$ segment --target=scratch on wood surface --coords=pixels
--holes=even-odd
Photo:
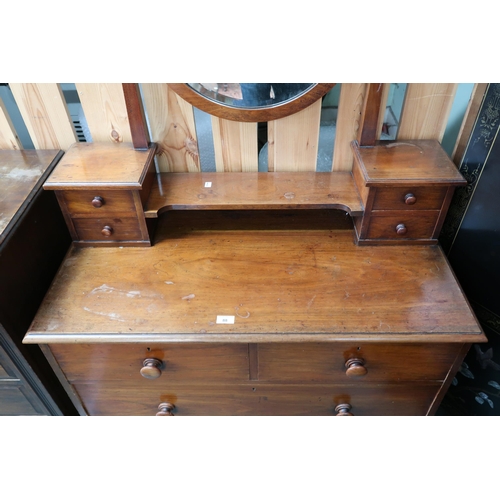
[[[312,297],[313,298],[309,300],[307,304],[307,309],[309,310],[313,303],[317,295],[315,295]]]
[[[190,300],[195,298],[195,294],[189,294],[189,295],[182,297],[181,301],[182,300],[186,300],[190,301]]]
[[[94,311],[86,307],[82,308],[88,312],[98,315],[107,317],[113,320],[124,322],[126,321],[121,317],[121,316],[116,313],[106,313],[102,312]]]
[[[250,317],[250,313],[251,312],[247,311],[246,315],[242,315],[238,312],[240,308],[238,306],[236,307],[235,308],[235,314],[239,317],[245,319]]]

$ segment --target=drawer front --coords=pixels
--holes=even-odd
[[[113,416],[155,416],[161,403],[169,403],[173,405],[172,414],[176,416],[220,416],[257,415],[280,416],[336,416],[335,408],[341,403],[351,405],[351,412],[354,416],[399,415],[425,415],[441,385],[439,384],[424,384],[413,386],[409,384],[389,385],[375,385],[363,388],[351,386],[268,385],[256,384],[217,386],[180,386],[173,384],[167,389],[130,390],[119,385],[105,384],[83,384],[74,386],[90,415]]]
[[[143,239],[138,219],[134,218],[110,217],[99,218],[78,218],[72,219],[73,224],[80,240],[93,241],[137,241]],[[109,236],[103,233],[104,230],[110,233]]]
[[[215,382],[244,382],[249,380],[248,344],[181,344],[148,345],[138,344],[54,344],[50,347],[69,382],[76,383],[116,382],[145,389],[149,387],[168,387],[170,383],[188,383],[211,384]],[[140,374],[146,359],[156,359],[162,363],[158,368],[160,372],[158,378],[152,379],[146,378]],[[158,374],[154,367],[151,371],[153,376]]]
[[[379,214],[371,216],[366,238],[369,239],[393,239],[397,240],[412,239],[428,239],[432,238],[440,211],[436,211],[417,214],[414,210],[395,215],[385,215]]]
[[[428,187],[400,187],[378,188],[376,190],[372,210],[440,210],[447,191],[447,187]]]
[[[258,344],[259,366],[258,370],[259,382],[266,382],[320,384],[330,384],[334,383],[363,385],[373,383],[394,383],[412,381],[443,381],[461,348],[461,344],[350,344],[342,343],[336,344]],[[346,362],[350,363],[349,376],[347,372]],[[359,365],[363,366],[366,371],[360,370]]]
[[[101,217],[110,214],[116,214],[132,216],[136,213],[136,208],[134,202],[132,191],[120,190],[103,190],[97,189],[95,190],[68,190],[61,193],[67,207],[68,213],[72,216],[84,215],[94,217]],[[93,202],[97,205],[101,204],[101,206],[94,206]]]

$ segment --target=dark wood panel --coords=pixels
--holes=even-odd
[[[68,191],[63,192],[62,196],[64,197],[68,211],[71,216],[85,215],[95,217],[100,217],[111,214],[117,214],[123,217],[134,215],[136,213],[134,200],[131,191],[125,191],[96,189],[94,190]],[[101,202],[101,206],[94,206],[93,201],[97,205]]]
[[[285,342],[294,333],[293,341],[338,341],[361,337],[383,342],[464,342],[468,333],[481,342],[482,334],[442,253],[438,246],[360,247],[354,245],[352,231],[320,230],[316,231],[284,230],[239,231],[203,230],[210,214],[197,213],[190,222],[178,224],[173,211],[158,227],[156,244],[150,248],[115,248],[103,253],[90,248],[73,248],[49,292],[25,341],[32,342],[178,342],[184,340],[203,342]],[[217,315],[234,315],[234,324],[217,324]]]
[[[52,344],[51,349],[67,379],[73,382],[93,382],[118,381],[125,386],[139,386],[145,389],[153,384],[167,387],[170,382],[182,383],[191,382],[201,384],[212,384],[216,382],[243,382],[249,380],[249,368],[248,349],[246,344],[142,344],[138,345],[128,344],[80,344],[76,345],[60,344]],[[153,358],[162,362],[159,369],[161,373],[157,379],[149,380],[141,376],[140,371],[143,367],[143,360]]]
[[[128,416],[151,416],[157,414],[159,403],[172,403],[175,407],[172,414],[179,416],[221,416],[258,415],[281,416],[296,415],[335,416],[335,406],[342,403],[350,404],[354,415],[363,416],[386,415],[426,415],[440,384],[418,385],[401,384],[397,385],[371,385],[365,388],[359,388],[351,386],[322,386],[264,385],[256,383],[249,383],[244,385],[210,386],[172,386],[163,390],[154,389],[131,392],[128,388],[107,384],[80,384],[75,387],[91,415]]]
[[[393,185],[402,184],[408,185],[409,181],[414,185],[432,186],[442,183],[453,185],[465,185],[466,182],[437,140],[423,140],[413,141],[409,140],[400,142],[390,141],[381,141],[373,147],[358,147],[354,143],[353,148],[356,160],[359,164],[366,180],[366,186],[376,186],[382,184],[389,184]]]
[[[80,239],[90,241],[127,241],[142,240],[142,232],[137,217],[131,218],[116,216],[105,216],[98,218],[74,218],[73,223],[76,231]],[[109,232],[109,236],[103,234],[103,230]]]
[[[447,187],[433,187],[411,186],[402,187],[398,186],[389,188],[376,188],[375,197],[372,210],[440,210],[447,192]],[[404,200],[408,195],[408,201],[416,200],[410,204]]]
[[[158,175],[158,182],[154,183],[146,207],[146,217],[154,217],[166,210],[181,210],[268,209],[313,208],[318,209],[327,208],[344,210],[353,215],[361,215],[363,208],[350,172],[285,172],[263,173],[238,172],[234,173],[226,172],[224,173],[166,173]]]
[[[373,383],[409,381],[443,380],[461,348],[461,344],[372,344],[351,342],[353,343],[317,344],[262,344],[258,345],[259,371],[259,381],[297,383],[309,384],[314,383],[351,383],[363,386]],[[358,359],[368,372],[361,376],[347,376],[346,361]]]
[[[371,215],[367,234],[367,239],[428,239],[432,238],[437,220],[439,215],[439,211],[421,212],[408,211],[393,215],[387,215],[382,212]],[[399,234],[398,229],[403,225],[407,232]]]

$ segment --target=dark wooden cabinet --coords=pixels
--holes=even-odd
[[[435,238],[451,191],[464,180],[446,163],[441,167],[442,152],[437,142],[387,147],[388,151],[402,151],[399,164],[395,155],[381,185],[361,184],[359,174],[340,173],[212,174],[160,174],[152,185],[143,217],[159,221],[151,248],[118,245],[94,248],[78,240],[68,253],[23,342],[40,345],[83,415],[433,415],[471,343],[486,340]],[[66,214],[82,213],[80,200],[73,196],[84,184],[65,185]],[[124,176],[121,156],[130,154],[129,145],[110,148],[117,156],[105,175]],[[413,233],[406,239],[388,232],[379,219],[396,226],[407,221]],[[424,150],[425,161],[409,169],[407,157]],[[349,215],[372,235],[361,242]],[[73,164],[54,173],[53,180],[79,166]],[[118,207],[129,202],[112,197],[110,203]],[[102,164],[93,156],[96,175],[100,175]],[[90,176],[90,164],[86,162],[85,175]],[[90,196],[85,210],[92,210]]]
[[[22,340],[42,300],[66,253],[70,243],[69,234],[53,193],[43,191],[42,185],[62,155],[59,151],[27,150],[23,151],[0,151],[0,415],[51,415],[76,414],[75,409],[39,347],[35,345],[23,345]]]

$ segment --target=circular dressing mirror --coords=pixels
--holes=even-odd
[[[307,107],[326,94],[336,84],[301,83],[190,83],[188,84],[168,84],[178,95],[194,106],[210,114],[223,118],[236,121],[257,122],[263,122],[278,119],[295,113]]]

